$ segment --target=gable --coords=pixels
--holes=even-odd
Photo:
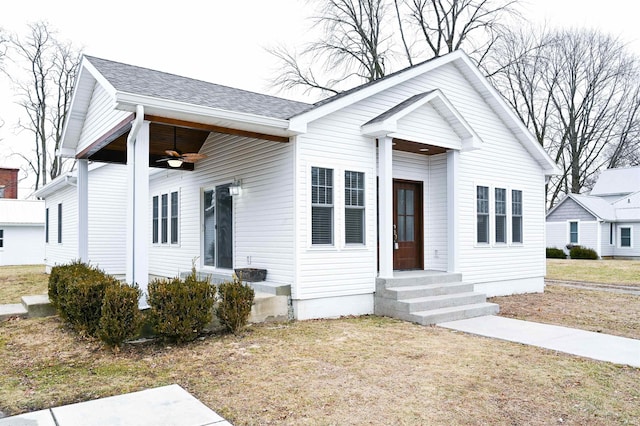
[[[548,214],[546,220],[548,222],[562,222],[574,220],[587,221],[592,221],[596,220],[596,217],[590,213],[583,207],[570,197],[567,197]]]
[[[638,192],[625,196],[614,203],[613,206],[615,209],[617,221],[640,221],[640,190]]]

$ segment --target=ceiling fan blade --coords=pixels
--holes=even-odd
[[[170,160],[174,158],[170,158],[164,157],[165,158],[161,158],[155,161],[156,162],[165,162]]]
[[[178,151],[174,150],[165,150],[165,153],[170,156],[175,157],[180,157],[181,155]]]
[[[198,153],[186,153],[182,155],[184,160],[192,162],[207,158],[207,155]]]

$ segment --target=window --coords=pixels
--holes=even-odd
[[[57,227],[57,240],[58,244],[62,244],[62,203],[58,204]]]
[[[621,228],[620,229],[620,246],[623,247],[631,247],[631,228],[629,227],[623,227]]]
[[[345,171],[345,244],[364,244],[364,220],[365,216],[364,197],[364,173],[359,172]]]
[[[614,226],[613,222],[610,223],[609,236],[609,244],[613,246]]]
[[[174,192],[157,195],[152,197],[152,243],[157,244],[179,244],[179,193],[175,190]]]
[[[48,243],[49,243],[49,208],[46,208],[45,213],[45,242]]]
[[[512,190],[512,243],[523,243],[523,232],[522,209],[522,191],[518,190]]]
[[[0,229],[0,248],[3,248],[4,246],[4,230]]]
[[[328,245],[333,244],[333,170],[324,168],[312,167],[312,191],[311,195],[312,211],[312,244],[316,245]]]
[[[578,244],[578,222],[570,222],[570,243],[573,244]]]
[[[4,185],[0,185],[0,198],[5,198],[5,187]]]
[[[489,188],[484,186],[477,186],[477,243],[489,243]]]
[[[157,244],[158,242],[159,220],[159,199],[158,195],[153,197],[152,208],[153,213],[152,220],[152,243]]]
[[[506,205],[506,190],[501,188],[495,188],[495,239],[496,243],[506,243],[507,226]]]

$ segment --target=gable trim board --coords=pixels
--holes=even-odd
[[[390,244],[393,221],[381,199],[393,200],[390,182],[397,178],[421,182],[425,225],[419,231],[424,240],[423,255],[425,269],[462,273],[464,281],[495,295],[540,290],[544,283],[544,231],[544,178],[555,171],[555,165],[462,51],[423,63],[313,105],[284,100],[86,56],[79,79],[64,136],[65,147],[80,154],[136,109],[145,111],[136,121],[152,117],[195,126],[216,126],[289,138],[289,144],[212,130],[199,151],[208,155],[190,171],[162,169],[138,178],[148,179],[149,199],[141,200],[152,215],[151,196],[171,190],[179,191],[179,245],[152,245],[149,231],[148,273],[168,277],[190,269],[193,258],[200,257],[198,269],[230,276],[231,269],[206,267],[202,262],[204,235],[203,190],[242,180],[242,194],[231,198],[233,267],[266,267],[269,282],[291,286],[292,305],[297,319],[372,313],[378,262],[394,254],[388,243],[378,252],[378,222]],[[517,189],[523,193],[523,244],[476,247],[475,182],[485,182],[492,188]],[[331,168],[333,175],[330,219],[333,245],[320,247],[312,244],[312,167]],[[352,246],[344,242],[348,199],[345,172],[363,172],[364,245]],[[400,151],[400,139],[425,147],[439,147],[426,154]],[[129,216],[123,229],[136,222],[139,230],[151,228],[151,218]],[[135,144],[154,144],[146,132]],[[105,189],[90,186],[89,198]],[[52,197],[64,185],[60,185],[47,196]]]

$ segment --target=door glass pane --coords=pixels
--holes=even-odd
[[[399,189],[398,192],[397,196],[398,208],[398,215],[404,215],[406,211],[405,194],[405,190],[403,189]]]
[[[232,219],[232,197],[229,192],[229,185],[225,185],[216,187],[216,226],[217,252],[216,263],[219,268],[233,268]]]
[[[414,242],[414,216],[406,216],[405,220],[406,222],[404,241]]]
[[[204,243],[203,252],[204,265],[209,266],[215,266],[215,190],[204,191],[203,209],[204,207],[203,216],[203,239]]]
[[[406,190],[406,196],[405,194],[406,202],[406,207],[405,214],[409,215],[413,215],[414,213],[414,191],[412,190]]]
[[[399,215],[398,218],[397,231],[398,237],[398,241],[402,242],[405,241],[405,217]]]

